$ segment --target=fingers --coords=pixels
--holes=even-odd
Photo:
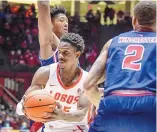
[[[56,108],[58,109],[62,109],[62,105],[58,102],[56,102],[56,107],[53,106],[55,105],[49,105],[50,109],[51,107],[53,112]]]
[[[24,102],[26,98],[26,95],[25,94],[22,98]]]
[[[44,118],[48,118],[53,117],[53,113],[51,112],[45,112],[44,115],[43,119]]]
[[[62,105],[58,102],[56,102],[56,105],[58,109],[61,109],[62,107]]]

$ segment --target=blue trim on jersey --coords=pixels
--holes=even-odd
[[[55,63],[53,57],[53,56],[49,58],[50,59],[44,60],[40,59],[41,66],[45,66]]]
[[[43,66],[47,66],[54,63],[58,62],[58,51],[56,51],[54,55],[49,58],[44,60],[39,57],[39,59],[42,67]]]

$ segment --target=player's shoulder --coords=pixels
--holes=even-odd
[[[49,66],[51,69],[54,68],[52,69],[57,68],[58,64],[59,63],[52,63],[54,64],[50,64]]]
[[[82,69],[83,77],[87,77],[88,73],[88,72]]]
[[[46,72],[50,72],[52,68],[53,69],[56,69],[57,67],[57,63],[55,63],[45,66],[41,66],[38,70],[38,72],[42,72],[42,73]]]

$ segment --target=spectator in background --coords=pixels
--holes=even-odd
[[[124,20],[124,12],[120,10],[120,11],[117,12],[117,24],[119,24],[123,22]]]
[[[110,8],[109,13],[110,24],[114,24],[113,23],[115,12],[116,11],[112,8]]]
[[[9,54],[9,56],[10,64],[13,65],[15,64],[16,55],[15,50],[11,50]]]
[[[25,14],[25,12],[26,10],[24,5],[22,4],[21,3],[19,10],[19,11],[21,14]]]
[[[98,7],[95,15],[95,21],[96,25],[100,25],[101,21],[101,14],[100,7]]]
[[[132,18],[130,17],[130,13],[128,13],[126,12],[124,16],[124,23],[128,24],[129,25],[133,24],[132,23]]]
[[[4,46],[4,38],[1,34],[0,37],[0,46]]]
[[[104,21],[105,25],[107,22],[107,18],[109,15],[110,7],[109,9],[108,5],[107,3],[105,10],[104,8]]]
[[[29,132],[28,126],[26,122],[22,122],[20,129],[21,132]]]
[[[75,23],[80,22],[80,16],[78,12],[75,12],[74,17],[73,15],[73,20]]]
[[[22,43],[21,41],[20,47],[24,49],[28,48],[27,47],[27,41],[25,39]]]
[[[31,10],[34,14],[35,12],[35,6],[32,2],[31,9]]]
[[[94,13],[93,15],[93,10],[91,8],[87,13],[85,17],[88,23],[90,24],[94,22],[95,18]]]

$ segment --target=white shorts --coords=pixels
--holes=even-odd
[[[71,126],[73,127],[68,127],[58,128],[54,128],[46,127],[44,128],[44,132],[53,132],[51,131],[56,132],[88,132],[88,128],[85,126]]]

